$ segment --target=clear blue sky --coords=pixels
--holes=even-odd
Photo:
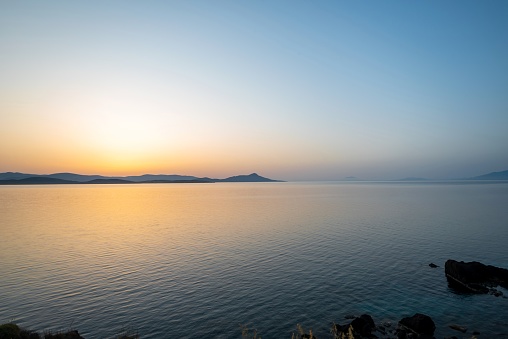
[[[508,169],[508,1],[59,1],[5,1],[0,6],[0,170],[45,173],[65,171],[108,174],[174,173],[220,177],[250,172],[287,180],[330,180],[353,176],[369,179],[394,179],[409,176],[436,178],[466,177]]]

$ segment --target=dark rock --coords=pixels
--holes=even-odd
[[[20,329],[17,325],[12,323],[7,323],[9,324],[4,324],[0,325],[0,338],[3,339],[9,339],[20,338]]]
[[[481,333],[477,331],[473,331],[472,334],[473,335],[480,335]]]
[[[398,331],[396,334],[398,339],[407,339],[407,335],[406,331]]]
[[[73,330],[63,333],[51,334],[53,333],[45,333],[44,338],[47,339],[85,339],[81,336],[80,336],[77,330]]]
[[[41,337],[37,332],[29,331],[31,330],[21,329],[20,333],[20,337],[23,339],[41,339]]]
[[[365,338],[378,338],[370,332],[376,329],[375,324],[371,316],[366,314],[364,314],[352,320],[351,323],[344,325],[335,324],[334,329],[335,337],[338,338],[358,339]]]
[[[399,321],[399,325],[402,325],[403,329],[407,328],[419,336],[424,335],[433,336],[436,327],[433,321],[429,316],[422,314],[417,313],[411,317],[406,317]]]
[[[456,324],[451,324],[453,325],[449,325],[450,328],[461,332],[463,333],[467,332],[467,328]]]
[[[472,293],[489,293],[489,288],[487,287],[500,285],[508,289],[508,270],[476,262],[459,262],[450,259],[445,262],[445,273],[450,287],[460,290]]]
[[[433,263],[431,263],[428,265],[432,268],[436,268],[439,267],[439,266]]]
[[[375,328],[375,324],[371,316],[366,314],[364,314],[359,317],[354,319],[349,325],[353,327],[353,331],[363,336],[367,336],[371,334],[371,333]]]
[[[376,330],[377,328],[377,332],[378,331],[384,335],[386,335],[386,328],[384,326],[378,325],[380,326],[377,326]]]
[[[349,324],[343,325],[338,324],[334,324],[332,328],[332,332],[334,333],[335,338],[342,338],[341,334],[347,334],[349,328]]]
[[[503,292],[500,291],[494,288],[491,288],[488,293],[497,297],[503,296]]]

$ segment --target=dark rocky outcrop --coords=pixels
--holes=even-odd
[[[384,322],[376,326],[371,316],[366,314],[355,318],[349,323],[345,325],[334,324],[332,330],[335,339],[362,339],[371,338],[423,339],[434,339],[434,334],[436,327],[433,320],[427,315],[417,313],[411,317],[407,317],[400,320],[396,329],[388,322]]]
[[[431,263],[430,262],[429,267],[434,268],[440,267],[439,266],[433,263]]]
[[[375,324],[371,316],[366,314],[364,314],[352,320],[349,324],[343,325],[335,324],[333,330],[335,338],[361,339],[362,338],[377,338],[372,333],[376,328]]]
[[[432,338],[434,334],[436,328],[433,320],[429,316],[417,313],[411,317],[402,318],[399,322],[399,327],[397,335],[399,339],[410,338]]]
[[[489,265],[485,265],[476,261],[470,262],[457,261],[449,259],[445,264],[445,273],[450,287],[463,291],[473,293],[489,293],[491,287],[499,285],[508,288],[508,270]]]
[[[49,339],[84,339],[78,332],[77,330],[70,330],[66,332],[59,332],[55,333],[47,332],[41,335],[39,333],[28,330],[21,328],[18,325],[11,323],[0,325],[0,339],[42,339],[40,338]]]

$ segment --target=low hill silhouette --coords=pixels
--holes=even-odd
[[[494,172],[470,178],[467,180],[508,180],[508,170],[504,170],[506,171]]]
[[[56,173],[47,175],[27,174],[15,172],[8,172],[4,173],[0,173],[0,185],[25,185],[48,184],[124,184],[147,183],[203,183],[226,182],[276,182],[280,181],[262,177],[255,173],[248,175],[242,175],[234,176],[223,179],[200,178],[192,176],[178,175],[166,175],[162,174],[156,175],[150,174],[146,174],[138,176],[114,177],[110,177],[98,175],[85,175],[70,173]]]
[[[275,180],[267,178],[261,176],[256,173],[251,173],[253,174],[246,175],[242,175],[234,176],[224,179],[219,180],[217,181],[224,182],[280,182],[279,180]]]

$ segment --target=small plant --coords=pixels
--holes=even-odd
[[[343,332],[338,329],[340,327],[334,323],[332,327],[332,334],[335,339],[353,339],[356,337],[355,336],[353,332],[353,328],[352,326],[348,326],[348,330],[347,333]]]
[[[261,339],[261,336],[258,336],[257,331],[256,329],[250,329],[245,325],[240,325],[240,326],[242,329],[242,338],[245,339]]]
[[[305,329],[299,324],[296,325],[297,331],[296,335],[293,331],[291,338],[292,339],[316,339],[312,332],[312,329],[309,329],[309,333],[306,333]]]

